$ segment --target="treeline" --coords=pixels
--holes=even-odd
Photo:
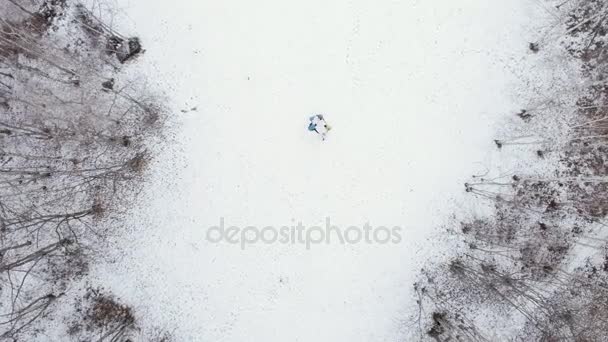
[[[465,185],[465,191],[490,207],[492,215],[476,217],[465,222],[455,222],[447,229],[458,239],[460,248],[444,262],[437,262],[425,268],[414,287],[419,308],[413,319],[421,340],[450,341],[608,341],[608,229],[605,218],[608,213],[608,86],[606,78],[608,67],[608,2],[601,0],[571,0],[553,4],[554,27],[537,42],[528,43],[531,56],[545,55],[543,60],[550,60],[557,50],[565,51],[568,60],[579,65],[580,83],[573,79],[569,89],[548,87],[538,102],[544,104],[515,113],[519,122],[516,131],[527,133],[526,139],[496,139],[495,145],[503,154],[519,148],[518,153],[532,153],[545,168],[542,172],[503,175],[495,178],[477,177]],[[566,61],[562,60],[555,68],[567,68]]]
[[[145,181],[145,172],[151,159],[155,138],[162,134],[167,111],[159,97],[147,91],[144,84],[127,80],[123,68],[125,64],[134,62],[143,51],[138,38],[123,36],[107,25],[105,19],[96,16],[76,0],[8,0],[0,4],[0,325],[0,339],[19,341],[45,340],[45,336],[64,333],[74,341],[125,341],[138,336],[137,315],[111,295],[93,287],[79,288],[75,285],[86,277],[89,266],[107,246],[106,238],[121,226],[121,215],[127,210]],[[168,341],[168,336],[158,333],[158,340]]]

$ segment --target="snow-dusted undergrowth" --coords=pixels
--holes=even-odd
[[[121,218],[133,201],[145,178],[146,168],[151,157],[149,150],[162,131],[164,113],[162,100],[148,93],[143,83],[124,74],[123,67],[142,52],[138,39],[124,37],[73,1],[23,1],[11,0],[0,5],[0,340],[15,341],[89,340],[93,337],[103,340],[125,339],[136,327],[132,310],[94,283],[85,280],[89,270],[111,247],[107,238],[123,231]]]
[[[605,20],[608,9],[605,1],[546,1],[551,18],[539,36],[528,45],[534,56],[527,62],[536,67],[537,73],[526,77],[529,81],[522,94],[522,108],[504,132],[512,137],[495,139],[496,147],[509,158],[520,161],[527,156],[535,156],[537,160],[524,163],[524,168],[512,168],[473,179],[465,188],[481,202],[493,207],[490,215],[474,217],[447,225],[457,244],[446,258],[426,267],[415,289],[419,299],[420,311],[415,317],[421,338],[430,338],[440,341],[451,339],[471,341],[501,340],[518,341],[603,341],[607,339],[608,267],[606,248],[606,216],[608,209],[606,186],[606,87],[605,82],[607,26]]]

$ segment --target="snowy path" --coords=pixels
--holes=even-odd
[[[126,259],[99,272],[99,278],[124,298],[134,298],[136,307],[165,326],[176,326],[176,341],[396,341],[402,334],[403,322],[412,307],[411,284],[424,258],[434,246],[425,240],[449,215],[463,196],[463,181],[488,165],[494,129],[501,119],[519,107],[508,95],[513,79],[504,63],[527,52],[524,25],[529,19],[525,0],[509,1],[468,0],[402,1],[292,1],[120,0],[136,30],[148,48],[142,62],[153,73],[161,73],[181,118],[180,151],[159,157],[161,171],[155,177],[155,185],[146,190],[146,200],[132,221],[137,230],[125,241]],[[228,225],[280,226],[301,221],[306,225],[323,224],[326,216],[341,227],[365,224],[403,227],[403,241],[396,245],[314,245],[309,251],[302,245],[260,244],[241,250],[238,246],[205,242],[206,228],[218,223],[223,216]],[[323,113],[333,128],[325,143],[306,130],[307,118],[314,113]],[[195,107],[196,111],[180,114],[178,109]]]

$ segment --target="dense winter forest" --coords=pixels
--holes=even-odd
[[[528,341],[604,341],[608,339],[608,248],[605,216],[608,212],[607,175],[608,131],[606,109],[608,103],[606,77],[608,50],[608,2],[601,0],[586,1],[565,1],[552,6],[553,20],[538,41],[529,42],[529,51],[539,69],[552,70],[548,74],[530,77],[529,87],[522,90],[522,99],[529,99],[528,105],[515,114],[515,123],[507,131],[513,137],[495,139],[495,147],[504,154],[536,156],[527,166],[528,172],[477,176],[463,186],[473,200],[489,206],[492,214],[446,225],[446,233],[454,236],[458,247],[447,259],[425,267],[419,280],[414,286],[420,308],[415,320],[421,331],[421,339],[472,341],[501,340]]]
[[[86,8],[74,1],[58,0],[41,1],[5,0],[0,3],[0,223],[1,227],[0,266],[1,277],[0,338],[13,341],[54,340],[58,335],[73,341],[126,341],[137,328],[136,313],[93,283],[80,282],[86,277],[88,268],[109,246],[105,239],[121,229],[121,213],[136,196],[149,160],[149,145],[154,144],[166,118],[162,103],[141,84],[130,82],[121,71],[123,65],[132,62],[143,50],[137,37],[123,37]],[[157,341],[164,340],[159,333]]]
[[[77,0],[0,0],[0,341],[182,341],[172,335],[189,317],[183,315],[170,326],[154,322],[153,315],[129,304],[133,299],[117,295],[88,275],[91,266],[104,261],[128,228],[129,216],[154,171],[156,153],[166,145],[173,113],[204,111],[191,106],[181,112],[170,107],[163,91],[149,88],[146,80],[159,75],[141,74],[127,67],[139,63],[147,43],[136,36],[125,36],[113,26],[114,18],[98,8],[95,1],[83,3]],[[433,236],[438,253],[426,261],[413,286],[412,304],[400,320],[403,341],[608,341],[608,230],[605,219],[608,214],[608,86],[608,2],[604,0],[529,0],[538,2],[550,13],[535,41],[521,41],[527,52],[520,62],[539,72],[528,74],[515,70],[526,86],[512,91],[523,103],[489,144],[504,157],[505,167],[473,176],[462,188],[471,204],[484,210],[471,216],[456,212]],[[526,172],[513,173],[510,164]]]

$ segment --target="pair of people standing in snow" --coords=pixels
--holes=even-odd
[[[313,131],[319,134],[322,138],[322,140],[325,140],[327,133],[331,128],[327,123],[324,118],[322,114],[318,114],[316,115],[312,116],[308,119],[310,120],[308,128],[309,131]]]

